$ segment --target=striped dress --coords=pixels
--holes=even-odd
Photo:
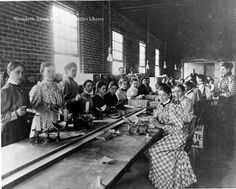
[[[155,123],[159,122],[157,125],[165,131],[165,136],[161,140],[157,141],[154,145],[150,147],[147,154],[150,162],[150,167],[149,178],[156,188],[166,188],[170,189],[175,188],[184,188],[196,182],[196,177],[191,166],[189,158],[187,154],[184,150],[184,146],[186,141],[186,136],[182,130],[184,123],[184,113],[182,108],[170,102],[165,105],[158,104],[157,108],[151,121],[155,124]]]

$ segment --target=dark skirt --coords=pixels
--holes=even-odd
[[[2,124],[3,129],[1,135],[1,143],[2,147],[19,141],[22,140],[29,138],[30,129],[30,125],[31,124],[27,123],[27,119],[24,117],[22,117],[7,123],[3,125]]]

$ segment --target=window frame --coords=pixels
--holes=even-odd
[[[116,30],[112,30],[111,32],[112,32],[111,36],[112,36],[112,55],[113,59],[112,66],[112,73],[113,75],[117,75],[119,74],[118,69],[118,67],[120,67],[124,67],[124,35],[120,32]],[[120,51],[116,49],[113,48],[114,47],[114,43],[117,43],[122,45],[122,51]],[[116,34],[120,35],[122,38],[122,42],[117,40],[113,38],[113,33]],[[121,53],[122,59],[113,58],[116,56],[114,56],[114,52],[118,52]],[[118,66],[117,68],[117,66],[114,65],[117,63],[121,64]]]
[[[155,77],[159,76],[160,73],[160,51],[157,47],[155,50]],[[157,51],[158,53],[158,63],[157,60]],[[158,71],[159,73],[157,73],[157,69]]]
[[[51,8],[52,13],[52,30],[53,40],[52,38],[53,46],[53,55],[54,63],[56,67],[57,73],[63,75],[61,76],[65,76],[64,66],[68,63],[70,62],[74,62],[77,64],[78,72],[79,72],[83,71],[80,69],[82,68],[81,63],[81,59],[80,37],[80,24],[78,20],[79,14],[78,12],[70,7],[67,6],[62,3],[58,2],[52,4],[52,10]],[[53,20],[54,18],[54,13],[53,11],[54,7],[55,7],[64,11],[71,14],[76,17],[76,28],[75,26],[76,32],[76,39],[77,37],[76,44],[76,51],[73,51],[76,53],[67,52],[63,50],[56,50],[55,44],[55,40],[59,38],[55,36],[55,25],[53,24],[57,23],[57,22]],[[62,22],[61,23],[63,24],[60,25],[65,26],[69,25]],[[70,26],[70,28],[73,28],[73,22]],[[70,47],[70,45],[68,42],[68,47]]]
[[[139,73],[146,73],[146,45],[143,41],[139,41]],[[141,54],[141,47],[144,47],[145,52]],[[141,55],[144,55],[144,59],[141,59]],[[141,62],[142,64],[144,60],[144,65],[141,65]],[[143,69],[144,71],[145,72],[142,71]]]

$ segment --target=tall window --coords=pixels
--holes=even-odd
[[[53,12],[53,24],[54,46],[54,59],[56,67],[57,73],[63,74],[64,76],[64,65],[72,61],[78,64],[79,63],[78,44],[78,26],[77,17],[76,13],[70,10],[66,10],[65,8],[60,6],[61,5],[54,4],[52,14]],[[78,67],[79,69],[79,64]]]
[[[155,49],[155,75],[156,77],[160,75],[159,59],[160,55],[159,57],[159,49]]]
[[[145,73],[146,70],[145,69],[146,53],[146,47],[145,43],[141,42],[139,42],[139,73]]]
[[[123,63],[123,50],[124,42],[123,35],[117,32],[113,31],[112,32],[112,52],[113,58],[112,73],[116,75],[119,74],[119,70],[118,70],[119,68],[124,66]]]

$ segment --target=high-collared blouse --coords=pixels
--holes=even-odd
[[[118,99],[118,101],[123,101],[127,100],[127,91],[125,90],[123,90],[119,88],[116,92],[116,95]]]
[[[183,108],[171,102],[170,102],[166,104],[158,103],[152,119],[156,118],[156,119],[162,124],[157,127],[160,127],[169,133],[172,133],[177,132],[183,129],[184,121],[184,113]]]
[[[135,87],[131,86],[127,91],[127,98],[130,99],[131,99],[137,96],[138,92],[138,89]]]
[[[33,119],[32,130],[34,130],[36,126],[36,125],[33,124],[38,124],[40,125],[36,127],[40,127],[42,131],[45,131],[53,127],[53,122],[57,122],[60,114],[59,111],[60,108],[63,108],[64,103],[63,98],[63,92],[58,86],[56,83],[49,83],[45,81],[41,81],[43,82],[40,82],[32,88],[29,95],[30,95],[30,99],[31,107],[35,109],[37,113],[38,114],[35,115],[40,117],[40,123],[35,123]]]
[[[7,82],[1,90],[1,123],[6,123],[10,121],[12,121],[18,118],[16,114],[16,110],[22,106],[24,106],[28,107],[30,103],[29,100],[29,95],[28,95],[23,87],[19,85],[14,84],[10,82]]]
[[[231,74],[227,74],[227,75],[223,77],[223,79],[219,82],[218,86],[221,92],[222,92],[222,96],[229,97],[234,96],[236,92],[235,86],[236,82],[235,84],[235,79],[233,75]]]

